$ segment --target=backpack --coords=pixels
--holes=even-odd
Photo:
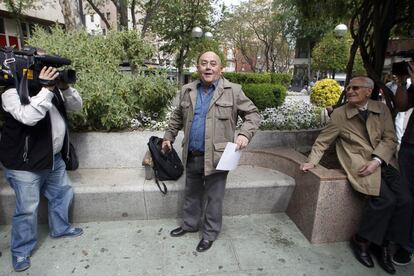
[[[153,164],[153,168],[155,181],[162,194],[167,194],[167,188],[164,182],[161,182],[164,189],[160,187],[159,181],[170,180],[176,180],[180,178],[183,173],[184,169],[183,165],[176,151],[172,148],[169,152],[163,153],[161,151],[161,146],[163,139],[155,136],[151,136],[148,143],[149,150],[151,154]]]

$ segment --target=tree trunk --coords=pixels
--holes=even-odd
[[[80,4],[76,1],[70,0],[59,0],[60,5],[62,10],[62,13],[64,18],[65,26],[66,31],[74,31],[82,28],[83,26],[81,20],[81,18],[78,4]]]
[[[119,30],[128,30],[128,0],[119,0],[119,6],[120,26]]]
[[[308,65],[307,70],[308,80],[311,80],[311,44],[309,39],[307,42],[307,46],[308,54],[307,52],[308,58]]]
[[[148,8],[146,11],[146,13],[143,22],[141,32],[141,38],[144,38],[149,26],[151,20],[154,16],[155,15],[157,10],[160,6],[162,0],[157,0],[154,2],[151,0],[148,4]],[[133,0],[134,2],[136,1],[134,0]]]
[[[131,11],[132,29],[134,30],[137,30],[137,23],[135,14],[136,0],[132,0],[131,3],[130,9]]]
[[[81,20],[81,24],[82,22],[83,27],[85,27],[85,18],[83,8],[83,0],[79,0],[79,13]]]

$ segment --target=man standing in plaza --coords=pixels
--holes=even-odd
[[[355,256],[360,263],[368,267],[375,266],[371,257],[371,250],[373,249],[380,265],[384,270],[391,274],[396,273],[392,262],[390,252],[390,241],[403,245],[408,244],[409,228],[412,206],[412,200],[407,187],[403,182],[399,181],[399,174],[396,168],[397,162],[395,156],[397,143],[391,114],[387,106],[380,102],[369,99],[375,84],[369,77],[356,77],[351,79],[346,91],[347,103],[334,110],[326,128],[322,130],[313,146],[307,162],[301,165],[301,170],[306,172],[318,164],[324,152],[332,142],[336,142],[336,151],[340,162],[354,190],[364,195],[366,199],[366,204],[357,233],[351,239],[350,244]]]
[[[404,133],[405,112],[398,112],[395,118],[395,127],[397,138],[398,143],[401,144],[402,137]],[[392,75],[392,79],[390,82],[386,83],[386,86],[393,92],[394,96],[398,87],[399,81],[397,76],[396,75]],[[409,78],[406,82],[407,84],[407,90],[411,83]]]
[[[228,172],[215,170],[227,142],[236,142],[238,150],[246,147],[258,128],[261,120],[256,106],[245,95],[241,89],[241,86],[230,82],[221,76],[222,66],[219,56],[213,52],[205,52],[197,59],[197,67],[200,79],[183,86],[180,96],[179,104],[173,113],[164,136],[162,147],[165,151],[170,150],[179,130],[184,129],[183,150],[183,162],[186,167],[186,175],[185,194],[183,210],[183,221],[181,226],[171,231],[171,237],[178,237],[190,232],[202,231],[202,238],[196,248],[199,253],[209,249],[219,234],[222,224],[222,211],[225,188]],[[235,133],[238,116],[242,118],[243,122],[236,138]],[[204,203],[203,198],[207,199]]]
[[[403,136],[398,157],[399,159],[400,171],[402,182],[409,187],[412,196],[414,197],[414,116],[412,112]],[[398,76],[396,83],[397,85],[395,101],[398,112],[404,112],[413,107],[414,107],[414,62],[410,62],[408,65],[408,71],[410,79],[407,79],[407,76]],[[407,245],[400,248],[393,257],[393,262],[398,265],[408,265],[411,261],[414,250],[414,215],[412,218],[409,243]],[[407,90],[407,80],[411,80],[411,84]]]
[[[69,139],[66,120],[66,111],[76,111],[82,109],[82,100],[78,92],[67,84],[56,81],[59,73],[55,67],[43,67],[39,75],[39,81],[29,80],[29,91],[28,104],[22,104],[17,88],[11,87],[1,95],[4,121],[0,143],[0,160],[3,164],[5,177],[16,194],[16,205],[12,223],[11,243],[12,263],[15,271],[24,271],[30,267],[30,258],[37,246],[37,213],[41,192],[48,200],[48,215],[49,233],[51,237],[75,237],[84,233],[81,228],[72,227],[69,222],[69,210],[73,197],[73,191],[66,170],[64,159],[68,159]]]

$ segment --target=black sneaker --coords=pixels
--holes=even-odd
[[[409,252],[403,248],[400,248],[394,255],[392,259],[392,262],[396,265],[403,266],[407,265],[411,263],[412,255],[413,254]]]

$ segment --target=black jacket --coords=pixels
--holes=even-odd
[[[32,126],[26,125],[14,119],[12,115],[1,108],[3,113],[4,123],[0,140],[0,160],[7,169],[32,171],[37,170],[53,168],[53,151],[52,130],[49,112],[46,113],[45,117]],[[57,108],[64,121],[67,122],[67,117],[63,99],[59,93],[55,93],[55,96],[52,102]],[[67,129],[66,131],[62,151],[62,158],[66,159],[68,154],[69,144],[69,137]],[[38,91],[30,94],[35,96],[40,90],[35,89]]]

